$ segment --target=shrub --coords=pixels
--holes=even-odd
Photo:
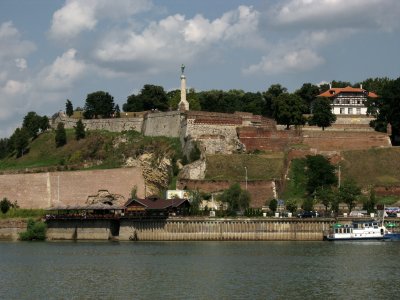
[[[4,199],[0,201],[0,209],[3,214],[6,214],[12,205],[10,201],[6,198],[2,198]]]
[[[47,228],[45,223],[40,221],[35,221],[32,219],[28,219],[27,228],[26,232],[22,232],[18,235],[20,236],[20,240],[24,241],[41,240],[45,240],[46,238],[46,230]]]

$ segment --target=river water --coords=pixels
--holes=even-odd
[[[376,242],[119,242],[0,242],[0,299],[6,299],[400,299],[400,242]]]

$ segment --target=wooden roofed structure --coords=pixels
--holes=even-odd
[[[138,198],[136,199],[130,199],[124,204],[125,210],[125,216],[134,215],[150,215],[157,216],[180,215],[184,215],[188,213],[190,207],[190,203],[188,199],[181,199],[177,198],[171,199],[163,199],[159,197],[155,196],[151,196],[143,199]]]

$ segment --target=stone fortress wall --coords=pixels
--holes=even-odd
[[[285,130],[282,126],[278,126],[274,120],[250,113],[236,112],[232,114],[198,111],[171,111],[167,112],[147,112],[138,117],[130,118],[96,119],[82,121],[88,130],[100,129],[119,132],[132,129],[142,133],[147,136],[163,136],[180,138],[183,145],[191,143],[195,141],[199,142],[204,153],[209,154],[223,153],[228,154],[241,150],[262,150],[283,151],[291,145],[302,144],[311,148],[323,151],[331,150],[336,151],[346,150],[367,149],[373,147],[390,147],[391,143],[388,134],[375,132],[368,125],[371,118],[360,116],[355,117],[343,116],[338,116],[337,120],[333,126],[328,128],[324,131],[317,127],[306,126],[299,130]],[[60,112],[52,121],[52,127],[55,128],[59,122],[63,122],[66,128],[73,128],[77,120],[67,117]]]
[[[144,183],[141,168],[121,168],[119,169],[76,171],[36,173],[30,174],[14,174],[0,175],[0,185],[1,197],[6,197],[12,202],[17,201],[20,208],[47,208],[53,206],[62,204],[67,205],[84,205],[89,195],[93,195],[97,194],[98,190],[107,190],[111,193],[121,195],[121,199],[127,200],[130,196],[131,190],[135,185],[139,188],[137,193],[139,197],[143,197],[145,191],[139,187],[144,187]]]
[[[179,137],[184,145],[194,141],[198,142],[206,154],[224,153],[228,154],[240,150],[252,151],[257,149],[262,150],[283,151],[291,145],[301,144],[316,153],[320,151],[337,151],[353,149],[367,149],[373,147],[391,147],[389,135],[371,131],[334,130],[335,127],[347,124],[365,126],[366,119],[362,118],[358,121],[348,118],[338,118],[337,124],[328,130],[281,130],[274,120],[268,119],[248,113],[236,113],[232,114],[188,111],[184,112],[148,112],[132,118],[101,119],[83,120],[87,129],[92,130],[99,129],[119,132],[132,129],[149,136],[160,136]],[[2,193],[1,197],[6,197],[12,201],[17,201],[22,208],[45,208],[55,204],[59,201],[65,204],[84,204],[88,196],[94,194],[100,189],[107,189],[111,193],[121,194],[127,199],[132,188],[137,185],[139,198],[144,195],[144,181],[142,172],[140,168],[125,168],[121,169],[25,174],[18,174],[0,175],[0,189]],[[222,182],[215,183],[216,187],[210,187],[210,182],[200,182],[202,178],[182,178],[180,184],[188,187],[201,186],[208,190],[217,190],[228,183]],[[259,200],[263,198],[259,193],[270,194],[270,182],[261,182],[248,185],[254,197]],[[64,114],[60,113],[51,120],[54,129],[59,122],[63,122],[66,128],[74,128],[77,119],[68,118]],[[197,183],[194,179],[201,179]],[[190,170],[186,173],[191,174]]]

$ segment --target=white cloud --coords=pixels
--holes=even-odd
[[[36,50],[35,44],[29,41],[22,40],[19,32],[14,26],[12,22],[5,22],[0,25],[0,66],[10,59],[14,58],[23,57],[27,55]]]
[[[54,39],[61,40],[74,38],[83,31],[89,31],[93,30],[101,19],[123,19],[138,13],[149,9],[152,5],[150,0],[120,0],[116,1],[102,0],[67,0],[62,8],[58,10],[54,13],[50,30],[50,36]]]
[[[275,74],[284,73],[289,73],[306,71],[314,68],[324,63],[324,59],[315,52],[309,49],[300,49],[298,50],[290,51],[280,54],[276,54],[268,55],[262,58],[260,63],[250,66],[243,71],[246,74],[251,74],[259,72],[271,73]]]
[[[399,27],[400,22],[398,18],[400,11],[400,2],[397,0],[387,0],[383,1],[379,0],[292,0],[288,1],[283,1],[269,11],[269,16],[273,25],[280,26],[298,28],[348,28],[362,29],[366,27],[374,27],[386,30],[392,30]]]
[[[100,64],[119,70],[127,70],[139,72],[155,73],[184,62],[188,64],[201,56],[203,60],[207,60],[212,47],[223,48],[227,49],[233,46],[258,47],[263,39],[257,35],[259,14],[251,7],[241,6],[237,9],[226,13],[214,20],[210,20],[198,15],[191,19],[187,19],[182,15],[178,14],[166,17],[158,22],[153,22],[141,32],[136,32],[132,30],[118,31],[112,31],[105,35],[93,54]]]
[[[81,77],[84,73],[87,67],[85,63],[77,59],[76,58],[77,51],[74,49],[70,49],[57,58],[56,58],[54,62],[50,65],[44,68],[39,74],[39,83],[41,88],[45,90],[64,90],[72,86],[73,83]]]
[[[27,68],[27,61],[23,58],[16,58],[15,60],[15,64],[18,69],[23,70]]]

